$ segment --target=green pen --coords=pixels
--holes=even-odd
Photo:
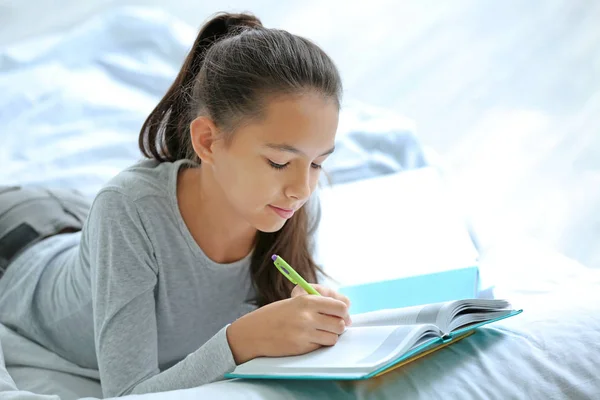
[[[279,271],[289,280],[294,284],[298,285],[304,289],[308,294],[316,295],[320,296],[321,294],[317,291],[300,276],[287,262],[277,255],[273,255],[271,258]]]

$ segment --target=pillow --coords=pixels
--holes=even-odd
[[[325,164],[326,178],[323,182],[328,182],[332,184],[340,184],[422,167],[428,165],[425,149],[415,134],[415,122],[396,113],[357,102],[347,102],[342,106],[336,140],[336,150],[328,159]]]
[[[321,221],[316,233],[315,259],[335,281],[327,282],[336,286],[372,282],[477,265],[478,253],[470,237],[463,217],[437,169],[430,167],[418,169],[322,188],[317,192],[321,205]]]

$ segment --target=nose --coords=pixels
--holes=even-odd
[[[312,186],[311,181],[312,177],[310,173],[310,168],[308,169],[303,169],[295,174],[295,179],[288,184],[286,188],[286,196],[292,198],[296,200],[305,200],[309,198],[312,192]]]

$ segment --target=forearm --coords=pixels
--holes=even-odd
[[[175,390],[195,387],[223,379],[224,374],[231,371],[235,368],[235,362],[227,340],[226,328],[223,328],[201,347],[197,350],[189,355],[183,360],[172,367],[158,374],[144,380],[137,384],[128,391],[119,395],[130,394],[139,394]],[[126,362],[124,362],[123,368],[127,368]]]

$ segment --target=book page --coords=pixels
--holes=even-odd
[[[317,375],[321,373],[330,373],[337,372],[344,373],[361,372],[365,373],[387,363],[405,353],[425,336],[432,338],[439,332],[435,326],[427,325],[410,326],[406,325],[393,326],[351,327],[340,337],[337,344],[331,347],[324,347],[307,354],[287,357],[259,358],[250,361],[237,367],[234,373],[241,374],[299,374],[303,373]]]
[[[352,323],[352,327],[373,326],[405,325],[424,324],[436,324],[442,309],[446,303],[437,303],[433,304],[395,309],[389,309],[360,314],[351,315]]]
[[[499,299],[466,299],[452,302],[445,305],[436,323],[444,332],[452,331],[460,327],[474,323],[493,319],[511,313],[511,304],[505,300]]]
[[[353,326],[379,326],[402,325],[431,324],[436,325],[445,333],[465,324],[494,318],[501,314],[497,312],[508,313],[510,305],[507,301],[496,299],[491,300],[485,299],[467,299],[394,309],[387,309],[365,313],[352,315]],[[460,317],[456,323],[455,319]]]

